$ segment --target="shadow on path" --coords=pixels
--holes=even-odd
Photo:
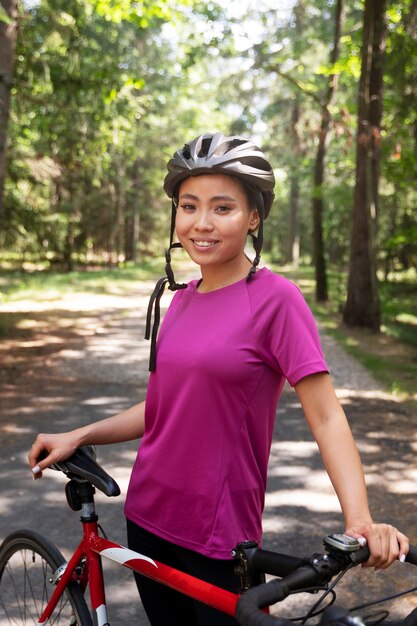
[[[0,429],[2,454],[0,460],[0,540],[15,527],[32,527],[47,535],[66,553],[74,546],[78,536],[78,514],[69,511],[64,501],[64,478],[51,470],[42,481],[32,481],[26,462],[27,452],[37,432],[66,430],[115,413],[144,398],[147,376],[148,344],[142,340],[144,327],[144,294],[147,289],[124,299],[122,304],[102,308],[99,314],[95,310],[49,311],[29,314],[20,313],[20,328],[12,338],[0,342],[1,369],[0,386]],[[286,387],[279,407],[272,449],[264,521],[265,547],[304,555],[321,549],[322,535],[344,529],[339,507],[293,391]],[[398,525],[417,543],[416,518],[413,505],[417,490],[417,436],[413,417],[398,403],[375,388],[353,392],[352,375],[360,380],[363,373],[350,363],[341,367],[341,357],[330,344],[325,355],[335,371],[338,387],[363,459],[374,518]],[[112,540],[125,544],[123,504],[131,467],[137,450],[136,442],[99,448],[99,460],[121,485],[122,497],[109,500],[99,492],[96,500],[101,522]],[[417,577],[411,566],[396,564],[388,571],[376,576],[371,570],[349,574],[339,601],[358,603],[364,598],[415,584]],[[147,624],[129,572],[113,566],[105,566],[111,620],[114,626],[125,623],[143,625]],[[415,600],[401,599],[394,604],[394,615],[404,614],[417,604]],[[291,599],[292,611],[302,610]]]

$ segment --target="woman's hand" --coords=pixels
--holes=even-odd
[[[80,438],[76,430],[71,432],[56,434],[38,434],[29,452],[28,456],[29,464],[32,470],[34,479],[42,478],[42,471],[52,464],[66,459],[74,453],[77,448],[81,445]],[[41,459],[42,454],[44,454],[44,458]]]
[[[369,559],[362,567],[373,567],[377,570],[382,570],[388,567],[391,563],[397,559],[403,562],[408,552],[409,546],[408,538],[396,528],[388,524],[383,524],[370,523],[366,524],[357,524],[346,529],[346,534],[355,538],[365,545],[365,539],[371,554]]]
[[[145,402],[141,402],[111,417],[81,427],[72,431],[58,434],[38,434],[28,456],[29,463],[35,479],[42,477],[42,471],[50,465],[66,459],[70,456],[81,446],[90,444],[103,445],[128,441],[142,437],[145,429],[144,421],[145,407]]]

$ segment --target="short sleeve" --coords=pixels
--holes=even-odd
[[[269,272],[268,281],[261,278],[257,287],[253,290],[252,301],[254,325],[258,347],[263,357],[270,367],[281,372],[291,385],[295,386],[303,377],[316,373],[329,371],[323,355],[318,330],[313,316],[303,296],[297,286],[284,278],[273,274]]]

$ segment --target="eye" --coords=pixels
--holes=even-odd
[[[224,214],[229,212],[233,209],[229,206],[225,205],[221,205],[217,207],[215,209],[217,213]]]
[[[192,204],[184,203],[180,205],[180,208],[185,212],[191,212],[195,211],[196,207]]]

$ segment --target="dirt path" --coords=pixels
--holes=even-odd
[[[74,545],[78,515],[69,512],[63,501],[63,479],[51,471],[43,481],[32,482],[26,463],[27,451],[37,431],[68,429],[114,413],[144,398],[147,375],[148,345],[143,340],[145,310],[152,284],[141,283],[133,294],[109,296],[74,296],[56,305],[47,302],[34,311],[31,303],[22,303],[13,311],[19,327],[10,339],[0,341],[0,433],[2,454],[0,460],[0,539],[17,526],[34,527],[49,535],[65,553]],[[414,507],[417,479],[415,418],[399,403],[379,389],[372,377],[328,337],[322,336],[324,349],[361,452],[366,471],[374,518],[398,524],[417,542]],[[269,484],[264,522],[266,547],[302,554],[320,549],[322,535],[343,528],[338,506],[292,391],[287,388],[280,404],[271,456]],[[136,442],[99,449],[100,460],[122,487],[122,497],[110,501],[99,493],[97,501],[102,524],[113,540],[125,543],[123,502],[130,471],[136,452]],[[129,572],[105,567],[112,624],[148,624],[135,592]],[[411,567],[398,565],[378,576],[368,572],[350,578],[358,603],[366,592],[402,585],[405,578],[411,579]],[[417,603],[403,599],[396,603],[394,611],[399,615]],[[339,596],[343,602],[347,591]]]

